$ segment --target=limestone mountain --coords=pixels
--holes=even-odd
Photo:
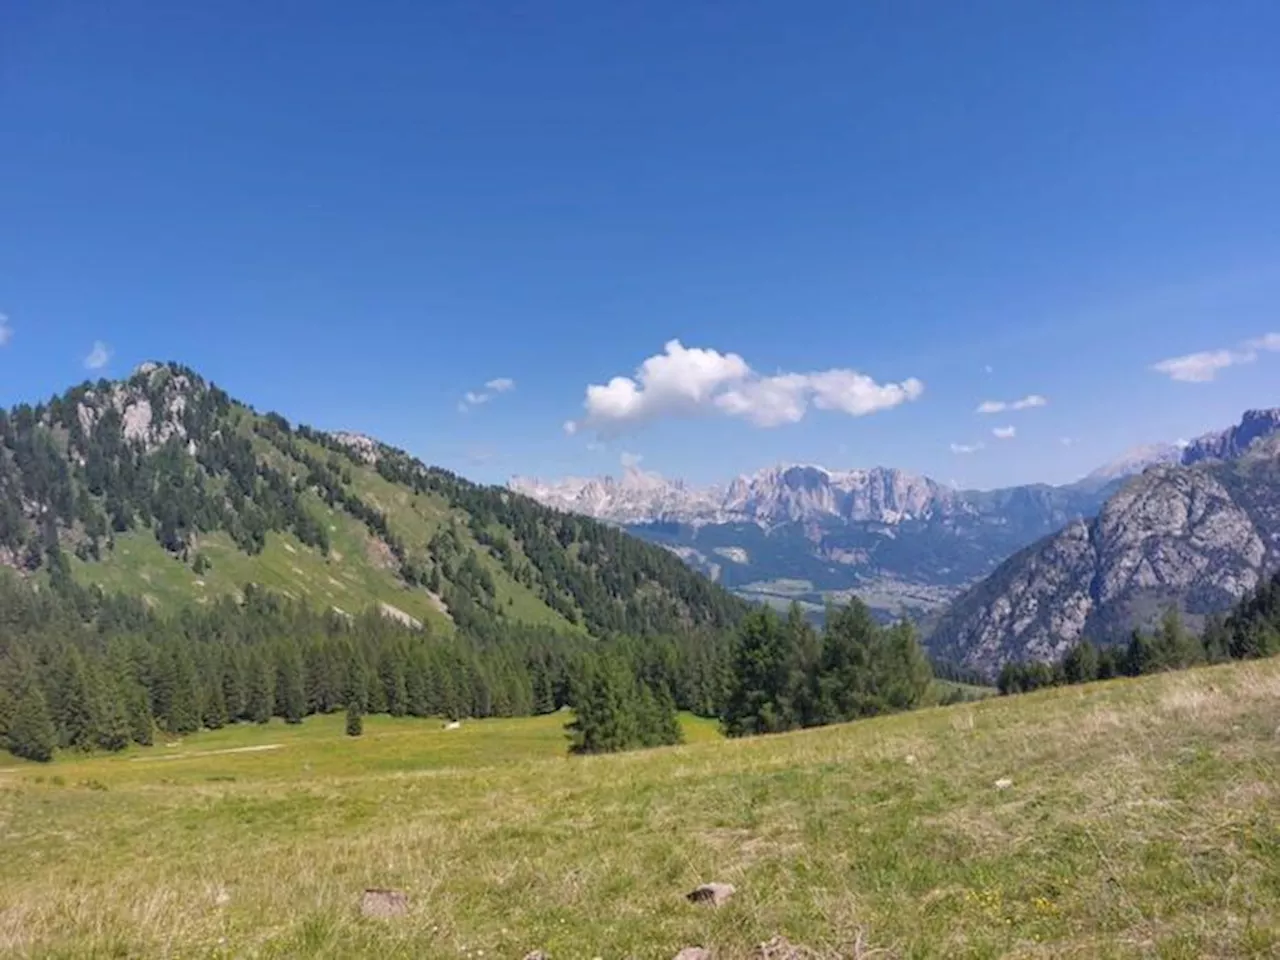
[[[405,622],[485,636],[505,623],[539,624],[602,636],[617,632],[639,634],[724,624],[736,618],[742,605],[664,551],[590,519],[555,512],[509,490],[478,486],[367,437],[292,426],[279,415],[258,413],[183,366],[145,364],[125,381],[85,383],[46,403],[0,411],[0,563],[31,577],[66,575],[169,607],[210,602],[256,583],[317,607],[351,613],[374,607]]]
[[[1150,624],[1163,610],[1175,605],[1194,622],[1205,615],[1225,611],[1280,563],[1280,418],[1274,411],[1250,411],[1236,427],[1200,438],[1182,450],[1181,465],[1158,465],[1133,478],[1109,498],[1093,520],[1077,520],[1005,561],[992,575],[959,598],[940,619],[928,641],[935,654],[991,674],[1007,659],[1055,659],[1081,637],[1103,642],[1119,639],[1135,626]]]
[[[609,477],[548,482],[516,477],[509,486],[550,506],[612,522],[641,537],[663,545],[712,578],[747,597],[783,604],[796,598],[818,609],[826,598],[841,599],[854,592],[886,616],[905,608],[924,614],[986,574],[1011,553],[1077,517],[1090,516],[1119,481],[1076,486],[1032,485],[993,491],[961,491],[903,470],[883,467],[841,471],[810,465],[781,465],[740,477],[725,485],[699,488],[631,468],[618,480]]]

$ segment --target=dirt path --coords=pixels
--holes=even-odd
[[[200,751],[169,755],[157,756],[146,756],[130,758],[132,762],[149,762],[166,761],[220,755],[259,752],[280,749],[286,745],[279,743],[216,750]]]

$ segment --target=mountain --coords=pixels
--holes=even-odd
[[[488,637],[509,623],[543,624],[560,631],[645,634],[729,623],[740,614],[741,603],[694,573],[671,554],[590,519],[558,513],[505,489],[478,486],[365,436],[294,427],[277,414],[260,414],[183,366],[146,363],[125,381],[86,383],[45,404],[0,411],[0,562],[32,578],[68,574],[82,582],[142,596],[153,606],[173,608],[237,595],[251,582],[316,606],[351,614],[373,607],[403,622]]]
[[[1165,464],[1176,464],[1181,462],[1186,445],[1163,443],[1154,443],[1133,448],[1118,458],[1094,470],[1076,484],[1078,486],[1101,488],[1115,481],[1139,474],[1149,467]]]
[[[702,572],[743,595],[780,604],[799,600],[819,610],[825,599],[843,599],[855,592],[883,615],[897,614],[904,608],[924,615],[987,573],[1011,553],[1077,517],[1090,516],[1120,481],[1059,487],[1033,485],[994,491],[959,491],[906,471],[882,467],[838,472],[813,465],[783,465],[739,477],[727,485],[698,488],[629,468],[621,478],[580,478],[549,482],[517,476],[508,486],[547,505],[613,523],[673,551]]]
[[[1011,557],[989,577],[957,599],[937,624],[928,641],[934,654],[991,674],[1009,659],[1054,660],[1079,638],[1113,641],[1135,626],[1148,625],[1171,604],[1195,620],[1227,609],[1280,563],[1280,411],[1249,411],[1238,426],[1196,439],[1182,451],[1180,465],[1158,465],[1129,480],[1090,521],[1078,520]]]

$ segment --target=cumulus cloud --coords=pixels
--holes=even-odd
[[[0,313],[0,347],[7,345],[13,337],[13,330],[8,317],[6,314]]]
[[[107,344],[100,340],[94,342],[91,350],[88,355],[84,358],[84,365],[86,369],[93,370],[99,370],[106,366],[110,360],[111,356],[111,351]]]
[[[811,407],[858,417],[919,398],[925,386],[913,377],[898,383],[881,384],[859,371],[841,368],[805,373],[758,374],[740,355],[703,348],[687,348],[674,339],[665,344],[663,352],[643,361],[632,376],[616,376],[603,385],[588,385],[584,402],[585,416],[564,425],[569,434],[588,428],[604,435],[618,435],[658,419],[716,413],[745,420],[759,427],[772,427],[800,421]]]
[[[627,470],[638,468],[644,459],[643,455],[623,451],[620,456],[620,462],[622,467]]]
[[[464,413],[475,407],[488,402],[498,395],[514,390],[516,385],[513,379],[505,377],[499,377],[486,382],[483,390],[468,390],[458,404],[458,411]]]
[[[984,444],[978,442],[970,444],[958,443],[954,442],[950,444],[950,449],[953,454],[964,455],[972,454],[984,449]]]
[[[993,414],[1008,411],[1018,411],[1046,406],[1048,402],[1047,398],[1038,394],[1030,394],[1014,401],[986,400],[979,404],[975,411],[979,414]]]
[[[1016,428],[1011,425],[993,428],[992,435],[997,439],[1004,440],[1013,439],[1016,435]]]
[[[1203,383],[1215,380],[1219,372],[1231,367],[1254,362],[1258,357],[1259,352],[1280,352],[1280,333],[1270,332],[1243,342],[1237,347],[1208,350],[1162,360],[1150,366],[1153,371],[1164,374],[1176,381],[1192,383]]]

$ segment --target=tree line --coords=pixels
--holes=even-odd
[[[735,632],[708,630],[644,637],[617,635],[606,639],[514,624],[500,634],[434,633],[389,620],[373,609],[356,617],[320,610],[247,584],[239,601],[228,598],[172,614],[154,611],[136,598],[108,594],[73,582],[63,561],[53,558],[51,578],[39,586],[0,571],[0,742],[18,756],[47,761],[56,750],[112,750],[235,723],[300,722],[309,715],[347,711],[349,729],[359,730],[366,714],[449,718],[533,715],[573,707],[569,748],[587,754],[679,742],[678,709],[719,719],[733,737],[830,723],[918,706],[929,684],[930,668],[908,624],[880,627],[860,603],[830,613],[826,631],[817,633],[796,607],[785,619],[768,610],[753,611]]]
[[[998,690],[1003,694],[1015,694],[1047,687],[1085,683],[1125,676],[1132,677],[1208,664],[1273,656],[1280,653],[1280,572],[1243,597],[1225,617],[1210,616],[1199,635],[1187,628],[1176,608],[1169,608],[1154,631],[1133,630],[1127,642],[1103,647],[1086,639],[1072,646],[1057,662],[1006,662],[998,677]]]
[[[714,716],[723,701],[728,637],[710,630],[641,638],[620,636],[604,639],[513,623],[479,637],[460,630],[441,634],[402,625],[373,610],[354,616],[317,609],[247,584],[240,602],[229,598],[170,614],[153,611],[140,600],[83,587],[71,579],[64,560],[54,556],[49,579],[36,585],[0,569],[0,743],[19,756],[47,761],[55,750],[119,750],[131,743],[150,745],[157,735],[180,735],[237,722],[302,721],[306,716],[340,711],[448,718],[534,715],[564,708],[591,689],[598,664],[609,665],[608,675],[633,676],[632,694],[644,701]]]

